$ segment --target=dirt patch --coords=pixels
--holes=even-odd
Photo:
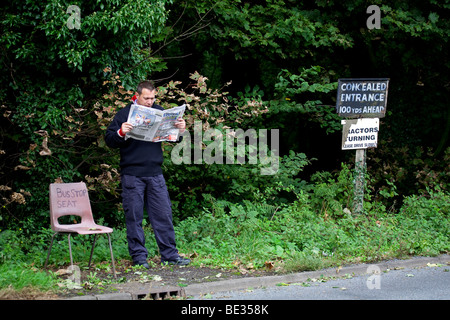
[[[0,300],[52,300],[59,299],[59,296],[53,292],[49,291],[50,292],[45,292],[32,288],[24,288],[20,290],[16,290],[12,288],[6,288],[0,290]]]

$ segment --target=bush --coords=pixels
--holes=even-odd
[[[344,168],[337,176],[337,180],[330,178],[317,180],[318,188],[312,188],[310,192],[285,188],[295,194],[296,200],[289,203],[269,203],[266,198],[261,197],[258,201],[246,201],[238,204],[223,200],[217,200],[209,196],[205,199],[211,204],[196,217],[191,217],[179,223],[177,227],[177,236],[184,252],[195,253],[201,257],[199,261],[208,264],[218,264],[232,266],[237,263],[250,264],[256,267],[263,267],[267,261],[287,261],[290,270],[297,266],[299,270],[306,270],[303,261],[309,261],[310,268],[335,264],[376,261],[393,258],[401,258],[412,255],[433,255],[449,252],[449,210],[450,196],[448,192],[438,191],[429,191],[429,196],[414,196],[406,197],[403,206],[399,212],[386,211],[386,207],[380,203],[371,203],[365,214],[355,214],[342,210],[348,203],[348,184],[342,182],[348,174],[348,169]],[[322,194],[321,189],[329,191]],[[330,203],[336,206],[335,210]]]

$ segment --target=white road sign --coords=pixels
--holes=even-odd
[[[341,120],[341,124],[343,125],[342,150],[376,148],[377,146],[379,126],[379,118],[360,118],[362,119]]]

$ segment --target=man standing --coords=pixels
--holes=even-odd
[[[120,164],[121,169],[122,199],[126,222],[128,247],[134,265],[141,265],[149,269],[147,261],[148,252],[145,246],[145,237],[142,225],[144,207],[146,207],[150,222],[153,228],[156,240],[161,256],[161,262],[178,265],[188,265],[190,261],[179,256],[175,241],[171,204],[168,192],[162,172],[163,154],[160,142],[152,142],[136,140],[131,138],[125,140],[125,135],[132,130],[133,126],[127,122],[129,112],[131,107],[131,103],[124,108],[118,111],[108,128],[105,135],[105,143],[112,148],[119,148],[121,157]],[[135,103],[142,106],[163,110],[161,106],[155,104],[156,89],[151,81],[144,81],[138,84]],[[184,119],[180,119],[175,123],[181,134],[185,131],[186,125]]]

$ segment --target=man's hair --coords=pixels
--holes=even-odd
[[[137,87],[137,93],[141,95],[144,88],[149,90],[151,91],[155,90],[155,87],[153,82],[149,80],[145,80],[147,81],[142,81]]]

